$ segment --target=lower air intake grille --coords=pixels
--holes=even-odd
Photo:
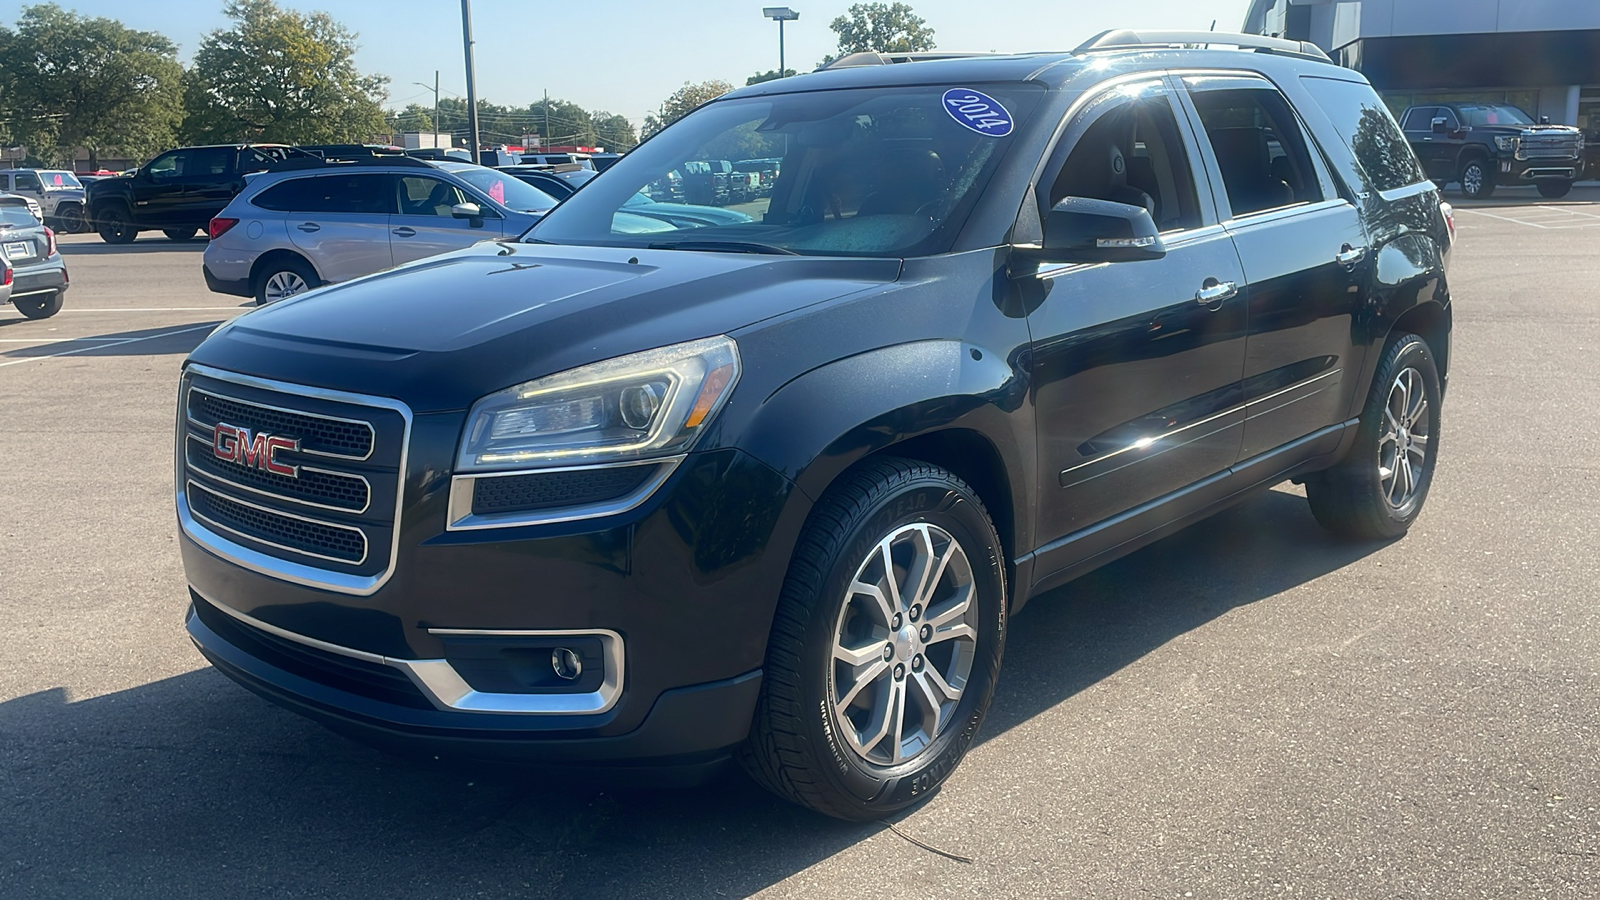
[[[480,477],[474,484],[472,511],[475,516],[570,507],[578,507],[619,499],[638,489],[658,468],[654,465],[627,466],[537,473],[497,477]]]

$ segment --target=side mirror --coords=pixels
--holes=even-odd
[[[484,215],[479,205],[475,203],[465,202],[452,206],[452,217],[458,219],[468,219],[473,227],[482,227]]]
[[[1043,242],[1038,246],[1018,246],[1016,251],[1038,262],[1085,263],[1121,262],[1162,259],[1167,253],[1151,214],[1144,207],[1079,197],[1066,197],[1048,212],[1043,228]]]
[[[1447,133],[1447,119],[1440,117],[1436,117],[1431,120],[1431,129],[1434,134],[1443,134]]]
[[[1547,125],[1551,124],[1551,118],[1547,115],[1541,115],[1539,118],[1539,124],[1543,125]]]

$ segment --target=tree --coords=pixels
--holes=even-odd
[[[79,147],[88,151],[91,166],[98,169],[100,157],[112,155],[143,157],[171,145],[182,118],[181,70],[175,44],[158,33],[133,30],[112,19],[83,17],[51,3],[24,8],[14,33],[0,28],[0,92],[10,140],[27,145],[31,155],[52,165],[69,165]]]
[[[835,19],[829,26],[838,36],[838,56],[859,52],[910,52],[931,50],[935,48],[934,32],[921,17],[916,16],[910,6],[904,3],[869,2],[855,4],[849,7],[846,14]],[[838,57],[829,55],[823,62],[828,62]]]
[[[642,137],[648,138],[684,116],[695,108],[733,90],[732,85],[719,79],[696,83],[687,82],[662,103],[656,113],[647,116],[644,124]]]
[[[353,62],[356,35],[323,12],[304,13],[282,9],[272,0],[230,0],[224,12],[235,23],[231,29],[214,31],[202,40],[185,80],[185,136],[193,142],[247,140],[311,143],[360,142],[384,131],[382,103],[387,94],[385,77],[360,74]]]
[[[625,116],[597,110],[590,113],[596,137],[596,145],[613,152],[625,152],[640,143],[633,125]]]
[[[776,80],[780,78],[793,76],[797,74],[795,69],[785,69],[781,74],[776,70],[769,70],[764,72],[760,72],[747,78],[746,82],[746,86],[758,84]]]

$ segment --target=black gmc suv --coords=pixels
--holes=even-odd
[[[130,174],[87,183],[85,201],[92,224],[105,243],[131,243],[141,230],[161,230],[170,240],[185,241],[194,238],[243,188],[245,174],[262,171],[292,155],[310,155],[294,148],[270,144],[183,147],[162,153]]]
[[[1421,511],[1436,463],[1451,333],[1449,212],[1371,86],[1309,45],[1239,34],[1110,32],[1072,52],[969,58],[855,55],[813,74],[747,87],[704,106],[628,154],[516,241],[487,243],[283,301],[233,319],[196,349],[182,369],[177,424],[176,501],[194,641],[214,665],[258,694],[367,742],[440,755],[703,772],[735,755],[759,782],[790,799],[844,819],[878,817],[928,796],[951,774],[978,732],[998,681],[1009,618],[1030,598],[1283,480],[1303,480],[1314,515],[1334,532],[1368,540],[1402,536]],[[641,187],[726,150],[783,161],[765,208],[739,223],[672,223],[628,213]]]
[[[1489,198],[1497,185],[1535,185],[1544,198],[1563,198],[1583,175],[1585,138],[1579,128],[1536,122],[1516,107],[1503,104],[1445,103],[1408,108],[1401,118],[1404,135],[1430,177],[1441,186],[1459,181],[1463,194],[1470,199]]]

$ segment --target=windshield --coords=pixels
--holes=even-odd
[[[508,174],[488,168],[469,164],[459,164],[441,167],[465,181],[497,202],[513,210],[529,212],[542,212],[556,206],[558,201],[546,193]]]
[[[788,253],[808,255],[905,256],[946,252],[1013,138],[1042,93],[1032,85],[1010,84],[972,88],[941,86],[841,90],[719,101],[700,109],[631,152],[534,227],[525,239],[562,244]]]
[[[61,171],[42,171],[38,173],[44,184],[46,190],[61,189],[82,189],[82,184],[71,172]]]
[[[1533,120],[1516,107],[1505,105],[1462,105],[1458,107],[1467,125],[1476,127],[1498,125],[1529,125],[1534,124]]]

